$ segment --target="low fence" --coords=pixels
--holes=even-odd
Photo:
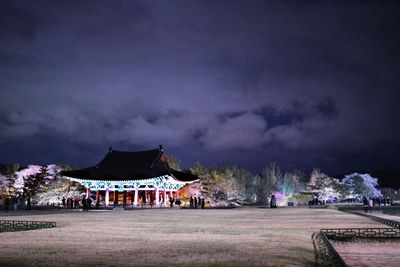
[[[0,220],[0,232],[11,232],[18,231],[35,230],[39,229],[52,228],[56,227],[56,222],[33,221],[28,221],[8,220]]]
[[[400,229],[400,222],[398,221],[387,219],[372,215],[364,213],[351,211],[341,210],[344,211],[354,214],[366,217],[374,221],[379,222],[386,225],[390,226],[394,228]]]
[[[316,261],[318,265],[329,266],[342,267],[347,266],[345,262],[340,255],[335,249],[331,241],[352,241],[356,238],[359,238],[367,240],[375,239],[378,240],[384,240],[391,239],[400,240],[400,229],[396,228],[333,228],[329,229],[321,229],[320,232],[312,234],[312,237],[316,254]]]
[[[330,229],[321,229],[321,233],[322,233],[328,238],[332,240],[343,240],[355,238],[377,238],[381,239],[386,238],[400,238],[400,229],[394,228],[334,228]]]
[[[321,231],[322,232],[314,233],[312,236],[315,251],[316,259],[315,259],[317,266],[325,266],[342,267],[346,267],[347,265],[345,262],[336,250],[326,235]]]

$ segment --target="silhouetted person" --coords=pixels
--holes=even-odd
[[[89,196],[87,199],[87,210],[90,211],[92,207],[92,200]]]
[[[175,203],[176,203],[177,206],[178,204],[179,209],[181,207],[181,203],[180,199],[177,199]]]
[[[30,211],[32,207],[31,204],[31,197],[28,197],[27,201],[27,205],[26,209],[29,211]]]
[[[70,209],[73,209],[74,203],[74,201],[72,197],[68,198],[70,199]]]
[[[75,200],[75,204],[74,208],[77,209],[79,208],[80,204],[79,205],[80,201],[78,197],[76,197]]]
[[[95,207],[98,208],[99,208],[100,204],[100,197],[99,195],[96,199]]]
[[[318,197],[315,197],[314,201],[314,205],[319,205],[319,202]]]
[[[141,208],[143,209],[145,207],[146,203],[146,196],[143,196],[141,200],[142,200],[141,203]]]
[[[150,197],[150,207],[153,208],[154,202],[153,198],[153,194],[151,192]]]
[[[372,197],[370,197],[368,201],[368,209],[371,214],[372,212],[372,208],[374,204],[373,201]]]
[[[193,209],[194,205],[193,206],[194,201],[192,196],[190,196],[190,208]]]
[[[365,197],[363,197],[363,202],[364,212],[367,213],[368,211],[369,202],[367,198]]]
[[[204,209],[205,207],[205,200],[203,197],[201,200],[201,209]]]
[[[82,199],[82,208],[84,212],[87,208],[87,204],[86,197],[85,195]]]
[[[66,200],[64,196],[62,199],[62,205],[64,209],[66,206]]]
[[[198,207],[198,202],[197,197],[194,197],[194,208],[197,209]]]
[[[277,208],[276,199],[275,195],[271,195],[270,206],[270,208]]]
[[[10,203],[10,201],[9,197],[6,197],[5,200],[4,204],[5,206],[5,211],[8,212]]]

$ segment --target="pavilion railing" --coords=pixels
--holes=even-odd
[[[56,222],[35,221],[30,221],[10,220],[0,220],[0,232],[11,232],[18,231],[35,230],[39,229],[52,228],[56,227]]]

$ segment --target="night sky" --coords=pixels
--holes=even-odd
[[[185,169],[197,161],[207,166],[236,165],[259,173],[270,162],[275,162],[284,170],[300,169],[308,173],[315,166],[330,174],[379,169],[400,170],[400,106],[400,2],[394,1],[124,1],[0,1],[0,162],[27,164],[65,163],[84,167],[97,164],[110,148],[127,151],[153,149],[162,143],[166,152],[180,159]]]

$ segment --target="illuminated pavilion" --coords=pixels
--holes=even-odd
[[[143,203],[151,203],[158,206],[167,204],[167,197],[178,199],[179,195],[178,190],[188,183],[196,181],[198,177],[194,175],[175,170],[170,168],[163,155],[164,150],[161,145],[158,149],[144,151],[132,152],[115,151],[110,148],[106,156],[96,165],[88,168],[61,172],[63,176],[68,179],[79,183],[85,187],[87,191],[86,197],[90,196],[94,191],[96,196],[96,206],[100,205],[100,197],[103,199],[102,204],[108,206],[112,203],[115,207],[120,203],[135,207]]]

